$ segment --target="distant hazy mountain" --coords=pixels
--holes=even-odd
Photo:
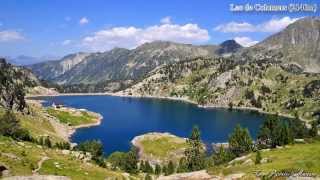
[[[22,66],[34,64],[42,62],[54,60],[55,60],[60,58],[56,56],[47,56],[37,57],[22,55],[15,57],[3,57],[7,59],[7,61],[15,65],[20,65]]]
[[[287,28],[282,31],[267,38],[263,41],[259,43],[251,48],[246,49],[245,51],[252,56],[258,56],[262,54],[273,53],[278,53],[284,57],[280,60],[284,63],[295,64],[300,66],[304,71],[311,72],[320,72],[320,17],[307,17],[297,21],[294,23],[290,24]]]
[[[76,65],[84,60],[90,54],[86,53],[78,53],[74,54],[71,54],[64,57],[60,60],[44,62],[39,63],[28,66],[37,75],[39,79],[49,80],[53,80],[71,69]]]
[[[35,64],[30,67],[39,78],[53,81],[60,84],[78,84],[82,83],[87,84],[95,84],[99,82],[114,80],[136,80],[143,77],[147,73],[159,66],[173,63],[200,56],[217,56],[226,53],[231,53],[242,47],[233,41],[229,43],[223,43],[219,46],[214,45],[198,46],[187,44],[182,44],[170,42],[158,41],[146,43],[132,50],[120,48],[116,48],[112,50],[101,53],[81,54],[75,54],[67,56],[58,61],[54,61]]]

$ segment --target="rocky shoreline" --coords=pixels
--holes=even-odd
[[[85,124],[74,126],[68,126],[67,124],[68,128],[68,141],[71,142],[71,136],[75,133],[77,129],[86,128],[87,128],[100,125],[103,118],[104,117],[100,114],[95,112],[93,112],[86,110],[87,113],[92,113],[96,114],[97,118],[96,118],[94,123]]]
[[[160,99],[168,100],[179,101],[188,103],[193,104],[201,108],[209,109],[218,108],[226,109],[230,109],[231,108],[227,106],[215,105],[200,105],[194,101],[191,100],[186,98],[180,97],[176,97],[158,96],[152,96],[146,95],[148,96],[134,95],[130,95],[122,93],[116,92],[118,93],[104,93],[104,95],[114,96],[121,97],[141,98],[145,98]],[[280,113],[276,112],[268,112],[264,111],[261,109],[253,107],[234,106],[233,105],[232,109],[237,110],[246,110],[260,113],[265,114],[275,115],[277,114],[280,116],[288,118],[295,118],[295,117],[289,114]],[[307,122],[308,122],[308,120],[299,118],[301,119],[300,120]],[[93,95],[95,94],[90,94]]]

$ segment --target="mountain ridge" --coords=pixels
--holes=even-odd
[[[293,23],[283,30],[275,34],[268,37],[256,45],[245,48],[241,46],[234,40],[227,40],[218,45],[200,45],[184,44],[166,41],[156,41],[143,44],[132,50],[121,48],[115,48],[107,52],[90,53],[77,60],[71,60],[76,54],[65,56],[62,60],[56,61],[46,62],[29,66],[34,73],[41,79],[48,80],[64,86],[73,86],[82,85],[95,87],[93,86],[98,83],[100,87],[104,86],[107,88],[98,88],[100,91],[117,90],[117,87],[128,87],[141,80],[155,69],[169,64],[176,63],[199,57],[213,57],[231,57],[235,61],[250,61],[263,60],[269,56],[280,61],[282,65],[300,72],[305,72],[320,73],[320,19],[317,17],[308,17],[300,19]],[[95,88],[84,88],[87,89],[97,89]]]
[[[216,56],[228,53],[232,53],[241,48],[241,46],[235,43],[236,47],[228,47],[228,44],[223,46],[215,45],[197,46],[189,44],[184,44],[165,41],[153,41],[155,42],[146,43],[134,49],[130,50],[122,48],[115,48],[109,51],[88,54],[74,64],[72,60],[76,54],[69,55],[57,61],[46,62],[28,66],[41,79],[52,81],[59,84],[93,84],[105,81],[130,80],[136,80],[143,77],[146,74],[159,66],[181,61],[190,58],[201,56]]]

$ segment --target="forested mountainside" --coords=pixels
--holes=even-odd
[[[233,108],[233,106],[242,107],[249,107],[263,110],[267,112],[288,114],[307,119],[313,119],[315,115],[320,112],[320,74],[303,73],[299,67],[294,65],[283,65],[280,60],[282,57],[281,53],[273,56],[266,56],[254,61],[234,61],[234,57],[202,58],[197,58],[161,67],[153,71],[143,80],[129,88],[120,92],[122,94],[138,96],[156,96],[177,97],[191,100],[201,105],[221,106]]]
[[[23,111],[26,106],[26,103],[24,98],[26,89],[29,88],[33,87],[39,84],[39,82],[35,76],[34,76],[30,70],[23,68],[14,66],[9,63],[7,63],[5,59],[0,59],[0,95],[1,93],[0,102],[0,106],[7,109],[15,109],[19,111]]]

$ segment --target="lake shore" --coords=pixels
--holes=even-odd
[[[218,108],[225,109],[229,109],[231,108],[227,106],[213,105],[200,105],[194,101],[191,100],[186,98],[180,97],[176,97],[158,96],[149,96],[129,95],[121,93],[104,93],[105,95],[121,97],[141,98],[145,98],[160,99],[168,100],[179,101],[188,103],[193,104],[199,107],[200,108],[211,109]],[[261,109],[253,107],[235,106],[234,107],[233,105],[232,110],[244,110],[251,111],[264,114],[276,115],[277,114],[280,116],[288,118],[295,118],[295,117],[289,114],[280,113],[276,112],[270,112],[264,111]],[[304,119],[299,119],[305,122],[308,122],[308,120]]]
[[[28,96],[28,98],[39,97],[45,97],[66,96],[92,96],[103,95],[120,97],[141,98],[161,99],[168,100],[179,101],[188,103],[193,104],[201,108],[207,108],[205,109],[216,108],[229,109],[231,108],[227,106],[213,105],[200,105],[194,101],[191,100],[186,98],[180,97],[157,96],[143,95],[144,96],[138,95],[130,95],[120,92],[112,93],[107,92],[103,93],[62,93],[51,95],[44,95]],[[276,115],[277,114],[280,116],[288,118],[295,118],[295,117],[289,114],[282,113],[276,112],[268,112],[258,108],[252,107],[237,106],[233,106],[232,109],[237,110],[244,110],[251,111],[264,114]],[[304,122],[308,123],[307,119],[300,118],[300,120],[304,121]]]

